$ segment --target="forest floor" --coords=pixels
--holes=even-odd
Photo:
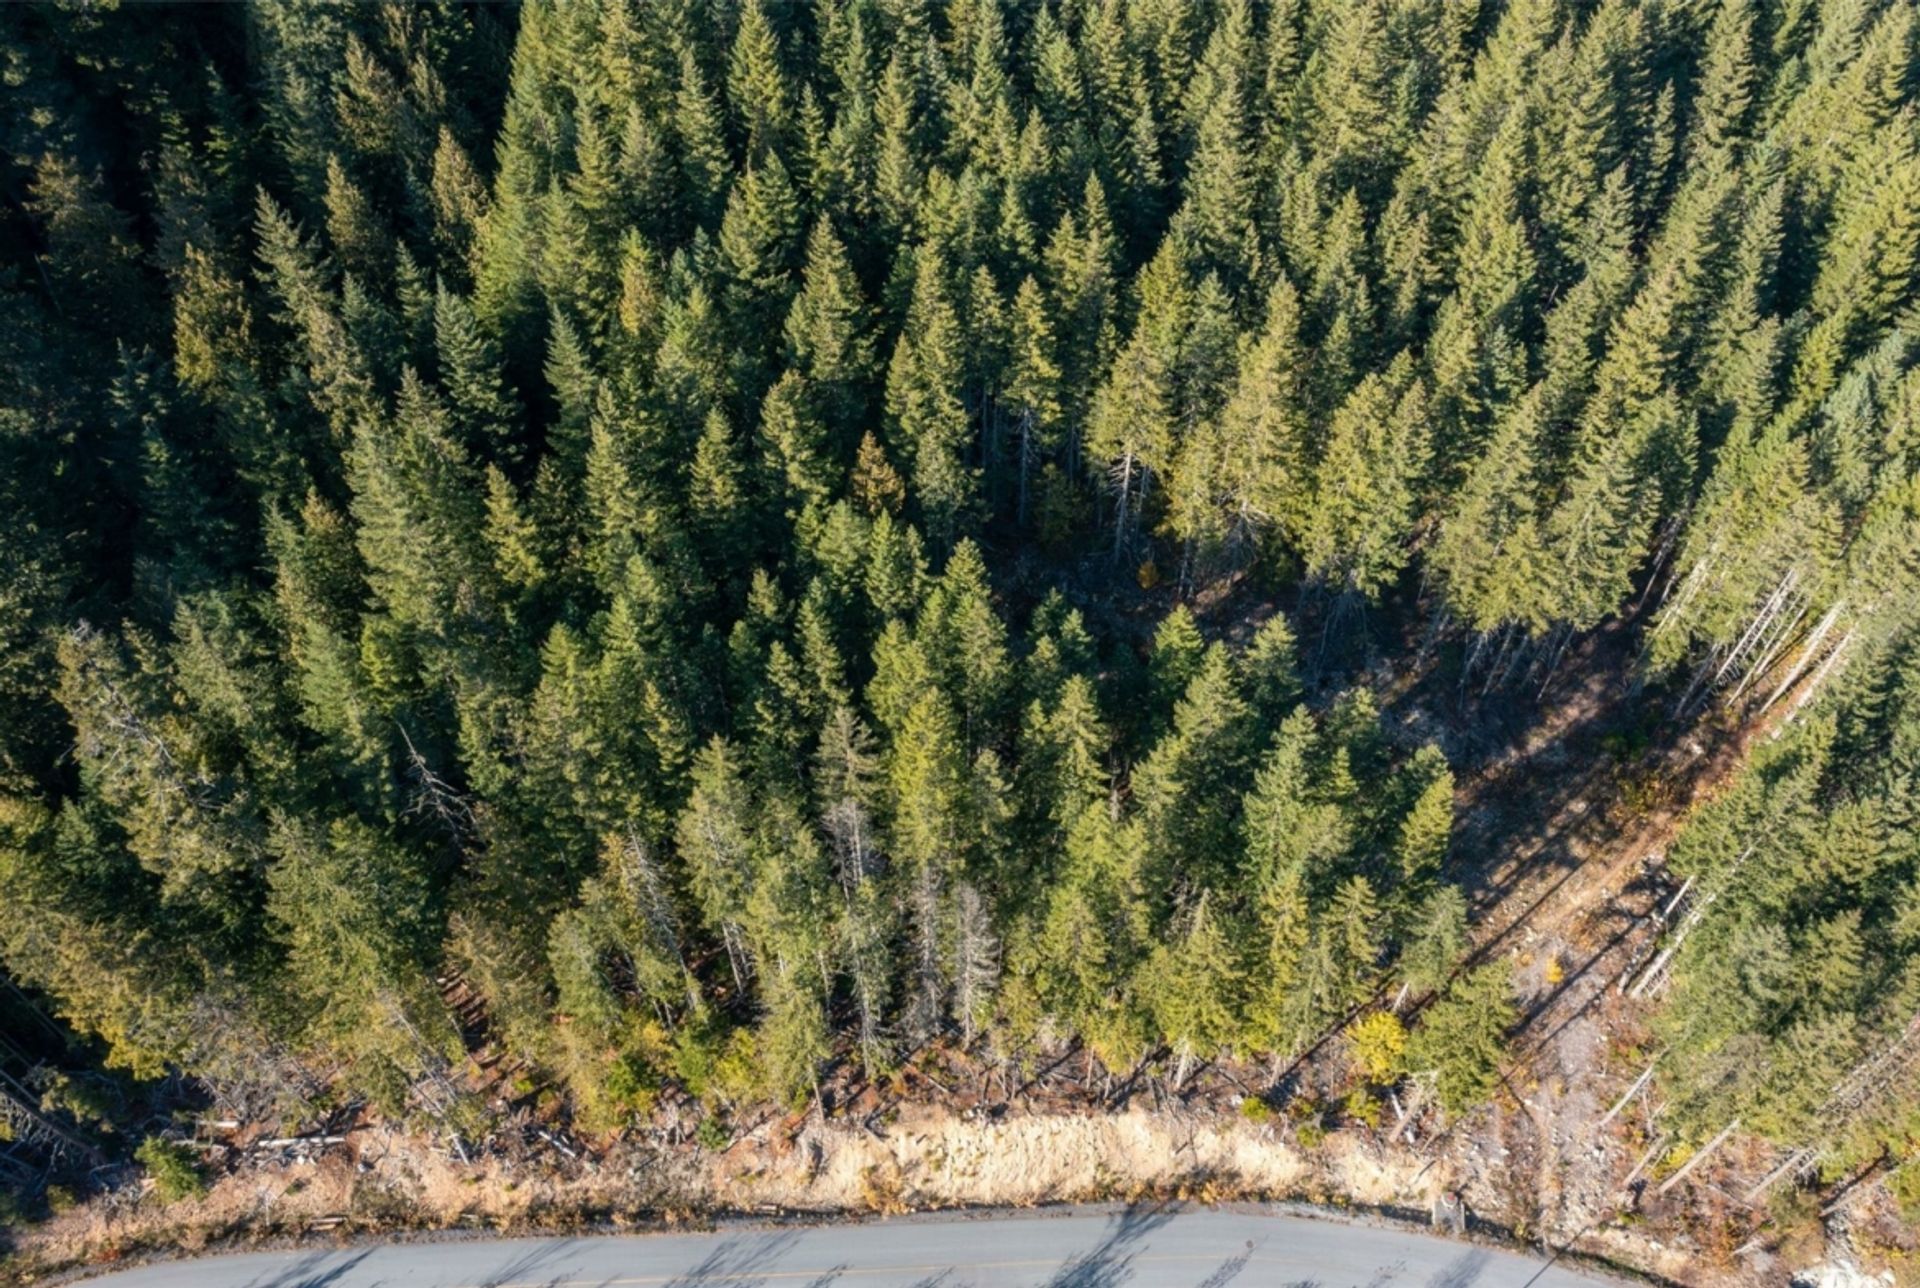
[[[1592,635],[1536,702],[1492,699],[1420,678],[1381,693],[1388,724],[1410,744],[1437,738],[1459,771],[1454,870],[1475,906],[1475,961],[1509,956],[1526,1006],[1495,1103],[1446,1127],[1410,1100],[1368,1125],[1331,1110],[1347,1081],[1343,1044],[1328,1040],[1284,1072],[1287,1112],[1249,1115],[1242,1102],[1268,1085],[1272,1071],[1224,1064],[1203,1068],[1177,1090],[1150,1072],[1119,1080],[1073,1050],[1024,1080],[945,1048],[923,1053],[888,1087],[829,1083],[829,1119],[812,1112],[740,1120],[724,1151],[696,1145],[683,1107],[667,1103],[653,1129],[613,1141],[583,1142],[524,1116],[511,1144],[467,1161],[434,1140],[361,1119],[312,1140],[244,1149],[231,1137],[209,1149],[220,1173],[206,1196],[164,1207],[126,1187],[28,1229],[2,1272],[23,1276],[154,1253],[396,1230],[611,1228],[698,1222],[722,1212],[838,1214],[1144,1198],[1281,1198],[1424,1215],[1441,1192],[1458,1189],[1483,1233],[1537,1247],[1566,1248],[1670,1282],[1716,1286],[1782,1284],[1797,1270],[1901,1259],[1900,1235],[1864,1200],[1821,1219],[1750,1206],[1739,1198],[1773,1160],[1729,1148],[1666,1194],[1655,1183],[1682,1160],[1661,1156],[1652,1107],[1643,1093],[1606,1118],[1643,1066],[1645,1002],[1622,988],[1651,957],[1674,889],[1662,857],[1687,809],[1722,784],[1766,723],[1739,724],[1723,716],[1645,721],[1646,701],[1627,702],[1630,630]]]

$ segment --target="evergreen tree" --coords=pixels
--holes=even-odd
[[[800,212],[798,196],[777,154],[770,154],[757,167],[747,170],[730,191],[717,242],[726,266],[728,289],[727,306],[739,347],[749,356],[768,352],[782,320],[787,317],[791,275],[798,255]]]
[[[1404,1059],[1409,1070],[1432,1073],[1440,1102],[1449,1114],[1461,1114],[1489,1098],[1498,1086],[1500,1067],[1505,1058],[1505,1037],[1517,1014],[1510,998],[1511,976],[1505,961],[1478,969],[1462,978],[1427,1012],[1407,1043]]]
[[[505,462],[517,459],[521,415],[517,403],[503,385],[498,352],[482,330],[472,309],[463,299],[442,287],[437,293],[434,314],[434,333],[440,381],[467,443]]]
[[[1012,419],[1016,441],[1016,518],[1023,526],[1028,520],[1031,480],[1041,461],[1060,450],[1064,411],[1061,389],[1062,372],[1055,355],[1055,332],[1042,291],[1033,277],[1024,278],[1013,303],[1008,374],[1002,400],[1006,414]]]
[[[1191,296],[1178,244],[1170,237],[1142,276],[1140,319],[1128,344],[1117,354],[1090,411],[1086,444],[1089,468],[1105,478],[1113,499],[1113,555],[1116,562],[1128,551],[1140,524],[1139,512],[1156,476],[1165,473],[1175,446],[1175,369],[1189,320]]]
[[[920,1042],[935,1033],[948,1014],[948,973],[942,968],[943,908],[966,858],[967,820],[966,765],[957,728],[945,697],[929,687],[912,703],[903,716],[889,759],[892,853],[900,864],[912,942],[906,974],[909,981],[904,1024],[909,1036]]]
[[[457,1035],[425,968],[433,937],[428,904],[430,892],[418,862],[363,824],[342,820],[324,829],[289,822],[276,831],[269,911],[285,934],[290,985],[308,1009],[302,1026],[311,1039],[331,1047],[350,1060],[355,1080],[392,1112],[400,1108],[408,1084],[443,1067],[458,1044]]]
[[[1241,360],[1237,383],[1219,417],[1220,457],[1213,467],[1214,494],[1225,513],[1224,540],[1240,543],[1254,542],[1267,532],[1298,533],[1305,525],[1308,430],[1306,399],[1309,381],[1300,339],[1299,299],[1285,275],[1278,278],[1268,298],[1264,326]]]
[[[750,160],[765,161],[769,152],[783,141],[792,125],[791,95],[782,66],[778,39],[760,0],[749,0],[741,9],[727,67],[727,94],[729,102],[740,116]]]
[[[724,946],[736,987],[742,987],[754,968],[743,920],[752,876],[752,804],[735,755],[728,743],[716,737],[696,757],[692,772],[692,790],[676,824],[677,846],[707,927]]]
[[[1368,376],[1333,415],[1315,484],[1313,509],[1301,539],[1309,572],[1343,591],[1377,596],[1406,563],[1406,538],[1412,527],[1429,446],[1424,389],[1417,380],[1397,392],[1378,376]]]
[[[1175,1052],[1174,1086],[1184,1083],[1194,1058],[1209,1059],[1231,1043],[1239,1028],[1235,994],[1239,983],[1239,972],[1222,930],[1208,910],[1208,899],[1203,893],[1185,919],[1185,927],[1177,940],[1158,946],[1140,968],[1140,984],[1160,1033]]]
[[[1222,644],[1211,646],[1175,708],[1171,730],[1159,740],[1133,773],[1133,793],[1151,837],[1156,877],[1212,884],[1214,869],[1224,869],[1232,840],[1239,795],[1243,788],[1251,734],[1247,710],[1230,657]]]
[[[872,341],[868,331],[868,309],[845,248],[826,219],[815,223],[807,244],[803,284],[785,321],[785,339],[791,362],[814,386],[834,442],[844,447],[865,414],[869,386],[875,375]]]
[[[963,357],[959,322],[950,299],[946,265],[930,244],[915,257],[912,295],[906,322],[893,352],[886,383],[887,418],[896,452],[909,466],[913,492],[925,514],[930,533],[938,544],[952,543],[969,527],[976,504],[975,471],[967,461],[972,426],[961,395]]]
[[[674,108],[670,120],[674,131],[683,216],[696,224],[712,228],[724,208],[732,163],[726,147],[720,113],[714,103],[693,50],[687,49],[682,52]]]

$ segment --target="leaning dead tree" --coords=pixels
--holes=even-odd
[[[420,1032],[400,998],[387,992],[380,1000],[386,1019],[410,1044],[416,1067],[411,1073],[408,1089],[409,1103],[445,1134],[451,1152],[464,1163],[471,1159],[462,1136],[464,1111],[468,1097],[455,1081],[452,1069],[444,1054]]]
[[[699,1008],[700,998],[696,978],[685,950],[679,923],[658,858],[636,828],[630,825],[620,839],[614,858],[615,874],[633,917],[661,958],[678,964],[687,993],[689,1008]]]
[[[1730,889],[1735,878],[1760,847],[1759,841],[1746,847],[1715,883],[1712,890],[1702,892],[1695,889],[1695,880],[1690,876],[1659,916],[1663,923],[1670,920],[1679,908],[1686,908],[1683,917],[1667,942],[1643,971],[1629,984],[1623,977],[1621,990],[1634,999],[1643,998],[1657,985],[1664,981],[1674,958],[1687,939],[1703,921],[1708,911],[1723,893]]]
[[[1792,656],[1759,709],[1766,713],[1798,689],[1788,710],[1789,718],[1808,704],[1864,648],[1869,651],[1912,620],[1918,587],[1904,539],[1896,534],[1882,549],[1865,550],[1845,574],[1851,593],[1838,596],[1810,630],[1768,655],[1763,666],[1756,666],[1730,697],[1736,700],[1779,666],[1790,649]],[[1878,593],[1861,592],[1860,587],[1877,587]]]
[[[1719,1149],[1738,1129],[1741,1124],[1740,1118],[1735,1118],[1724,1126],[1717,1134],[1691,1156],[1687,1161],[1658,1187],[1656,1195],[1665,1195],[1679,1184],[1702,1163]]]
[[[102,1157],[92,1145],[64,1128],[41,1111],[36,1097],[11,1076],[0,1070],[0,1138],[15,1146],[24,1146],[35,1151],[51,1165],[72,1158],[92,1163],[100,1162]]]
[[[1753,1202],[1789,1176],[1796,1180],[1805,1177],[1831,1148],[1833,1139],[1872,1105],[1882,1102],[1909,1075],[1920,1060],[1920,1013],[1916,1013],[1894,1039],[1852,1069],[1832,1090],[1813,1117],[1826,1128],[1819,1139],[1795,1148],[1743,1196],[1746,1202]]]
[[[1671,656],[1704,619],[1724,615],[1736,599],[1746,603],[1737,622],[1699,658],[1676,711],[1696,710],[1715,692],[1730,707],[1765,694],[1757,709],[1767,712],[1798,689],[1790,714],[1799,710],[1847,663],[1859,639],[1878,637],[1910,617],[1915,588],[1910,531],[1900,522],[1859,521],[1843,534],[1838,549],[1828,555],[1789,509],[1757,536],[1722,527],[1683,573],[1667,581],[1659,613],[1647,637],[1648,648]]]
[[[1597,1123],[1596,1130],[1606,1127],[1634,1098],[1651,1080],[1658,1066],[1659,1059],[1657,1055]]]
[[[201,992],[192,1002],[184,1062],[212,1101],[210,1117],[254,1123],[283,1124],[303,1120],[321,1100],[327,1081],[308,1061],[274,1038],[250,1017],[237,991],[223,987]]]
[[[1803,569],[1797,564],[1788,567],[1745,625],[1745,629],[1728,645],[1714,650],[1697,666],[1692,680],[1676,707],[1676,715],[1691,711],[1706,692],[1727,692],[1727,702],[1735,702],[1755,676],[1765,674],[1794,640],[1795,633],[1813,607],[1813,600],[1803,582]]]
[[[417,748],[405,727],[395,722],[406,747],[407,774],[411,784],[406,815],[430,820],[442,830],[455,854],[465,855],[474,848],[479,831],[472,803],[467,796],[434,771],[425,757]]]

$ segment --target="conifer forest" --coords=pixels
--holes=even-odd
[[[1562,970],[1619,1024],[1591,1077],[1648,1195],[1718,1176],[1741,1241],[1844,1198],[1920,1219],[1920,13],[1911,0],[572,0],[126,5],[72,1],[0,7],[0,1227],[147,1175],[164,1195],[217,1182],[202,1125],[400,1124],[466,1159],[536,1135],[579,1153],[674,1122],[715,1150],[766,1112],[825,1123],[887,1089],[1005,1101],[1063,1067],[1094,1105],[1233,1091],[1241,1118],[1304,1143],[1348,1130],[1408,1149],[1519,1105]],[[1642,901],[1604,966],[1529,961],[1480,803],[1506,754],[1577,708],[1602,731],[1558,772],[1621,764],[1607,817],[1672,816],[1658,844],[1587,861],[1568,879]],[[1703,777],[1692,792],[1662,780],[1692,742]]]

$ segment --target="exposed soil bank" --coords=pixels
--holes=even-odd
[[[1137,1108],[1113,1115],[1012,1115],[994,1122],[937,1112],[905,1112],[880,1134],[854,1125],[809,1123],[795,1132],[767,1122],[722,1153],[661,1152],[626,1146],[568,1168],[510,1166],[496,1159],[465,1165],[415,1139],[373,1131],[308,1163],[245,1169],[223,1178],[202,1198],[163,1207],[152,1197],[86,1205],[22,1232],[8,1271],[13,1283],[68,1278],[158,1256],[383,1238],[695,1227],[724,1221],[818,1221],[935,1210],[961,1216],[984,1209],[1095,1202],[1295,1200],[1288,1209],[1349,1219],[1422,1221],[1434,1195],[1451,1182],[1451,1165],[1337,1132],[1315,1151],[1303,1152],[1270,1127],[1217,1116]],[[1581,1249],[1614,1265],[1675,1282],[1715,1282],[1689,1273],[1686,1257],[1628,1229],[1595,1231]],[[1476,1222],[1477,1235],[1496,1238],[1500,1228]]]

